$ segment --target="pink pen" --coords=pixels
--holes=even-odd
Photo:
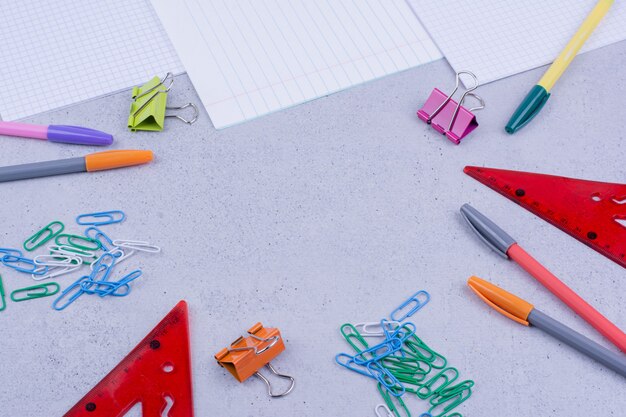
[[[461,213],[475,232],[488,246],[504,257],[512,259],[570,308],[622,351],[626,353],[626,334],[553,274],[520,247],[515,240],[493,222],[477,210],[468,204],[464,204],[461,208]]]
[[[44,140],[54,142],[74,144],[101,146],[111,145],[113,141],[112,135],[100,131],[76,126],[58,125],[36,125],[13,122],[6,122],[0,121],[0,135],[14,136]]]

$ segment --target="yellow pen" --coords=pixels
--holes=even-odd
[[[533,117],[537,115],[548,99],[550,95],[550,91],[556,82],[565,71],[575,56],[608,11],[615,0],[600,0],[587,17],[566,46],[549,68],[537,84],[531,90],[511,117],[505,128],[506,131],[511,134],[525,126]]]

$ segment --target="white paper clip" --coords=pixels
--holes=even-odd
[[[114,240],[113,243],[114,246],[131,250],[152,253],[157,253],[161,252],[161,248],[157,246],[149,244],[149,243],[144,241],[126,240]]]
[[[48,273],[43,275],[31,274],[32,280],[39,281],[53,278],[68,274],[81,268],[82,264],[82,258],[81,263],[73,265],[68,263],[68,266],[56,266],[49,268]],[[37,272],[41,270],[41,268],[45,268],[48,266],[41,266],[34,271]]]
[[[119,247],[115,247],[107,252],[103,254],[90,265],[90,268],[93,272],[94,266],[103,256],[108,254],[113,256],[115,260],[115,266],[117,266],[125,260],[132,256],[137,252],[134,250],[130,250],[126,252]]]
[[[381,322],[362,322],[354,325],[354,326],[362,337],[381,337],[386,335],[382,328]],[[385,323],[389,325],[389,331],[393,331],[400,327],[401,323],[397,321],[386,321]],[[376,331],[372,330],[374,329],[379,329]]]
[[[47,247],[52,254],[66,255],[83,258],[83,262],[87,258],[93,258],[93,259],[97,258],[95,251],[90,251],[79,249],[75,247],[66,245],[52,245]]]
[[[394,416],[389,408],[384,404],[378,404],[374,409],[377,416],[378,417],[394,417]],[[384,410],[384,414],[382,414],[378,411],[381,409]]]
[[[50,255],[40,255],[36,256],[33,260],[35,264],[39,266],[58,267],[65,267],[71,265],[80,265],[84,262],[79,256],[75,256],[67,254],[54,254]]]

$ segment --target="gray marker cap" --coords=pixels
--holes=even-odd
[[[461,213],[467,222],[474,231],[481,239],[487,245],[502,256],[508,259],[507,251],[516,241],[498,226],[477,210],[467,203],[460,208]]]

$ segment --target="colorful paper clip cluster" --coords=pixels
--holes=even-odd
[[[429,401],[430,407],[427,413],[423,413],[420,417],[463,417],[459,412],[450,413],[472,395],[473,380],[458,381],[459,375],[458,369],[448,366],[446,358],[429,347],[416,334],[416,326],[406,320],[423,307],[430,299],[430,295],[425,291],[418,291],[390,314],[391,320],[383,319],[379,322],[372,322],[353,324],[347,323],[341,326],[341,332],[346,341],[354,349],[354,354],[340,353],[335,357],[336,362],[343,367],[378,382],[378,390],[385,403],[376,406],[375,411],[379,417],[410,417],[411,413],[402,398],[405,393],[415,394],[420,399]],[[377,343],[370,343],[365,339],[378,338]]]
[[[138,252],[156,253],[160,252],[160,248],[143,241],[133,240],[112,240],[100,227],[125,221],[126,215],[121,210],[81,214],[75,219],[78,225],[87,227],[82,235],[64,233],[65,225],[59,221],[53,221],[26,239],[22,246],[29,253],[49,243],[55,243],[46,247],[50,253],[28,258],[20,249],[0,248],[0,263],[18,272],[30,274],[33,280],[40,281],[55,278],[72,273],[85,266],[89,266],[90,271],[63,290],[52,305],[55,310],[63,310],[83,294],[96,295],[100,297],[113,296],[120,297],[128,295],[131,290],[130,283],[142,275],[142,271],[137,269],[117,279],[112,279],[112,273],[115,267]],[[17,302],[56,295],[60,290],[60,286],[55,282],[49,282],[15,290],[10,295],[11,300]],[[4,289],[0,277],[0,312],[6,307]]]

